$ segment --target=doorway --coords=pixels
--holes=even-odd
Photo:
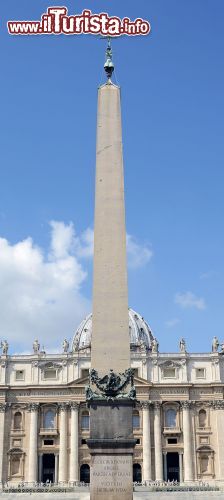
[[[49,482],[54,483],[55,481],[55,455],[53,454],[43,454],[42,461],[42,482],[44,483]]]
[[[133,466],[133,482],[141,483],[142,479],[141,465],[137,463],[134,463]]]
[[[172,481],[178,481],[179,483],[179,453],[175,452],[168,452],[166,456],[167,460],[167,480]]]
[[[88,464],[82,464],[80,468],[80,482],[89,483],[90,483],[90,468]]]

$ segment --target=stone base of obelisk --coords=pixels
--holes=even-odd
[[[91,456],[90,477],[90,500],[133,500],[133,452],[136,441],[133,438],[132,416],[133,412],[133,402],[124,400],[120,400],[115,403],[108,403],[104,401],[97,400],[90,403],[90,437],[87,441]]]

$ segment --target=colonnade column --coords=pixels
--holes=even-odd
[[[144,481],[148,481],[152,480],[151,456],[151,441],[150,420],[150,403],[149,401],[145,401],[141,403],[142,408],[143,430],[143,479]]]
[[[163,467],[162,452],[162,448],[161,427],[161,403],[159,402],[155,402],[154,405],[154,433],[155,455],[155,479],[160,481],[163,480]]]
[[[37,450],[38,428],[38,409],[39,405],[35,403],[32,403],[29,405],[30,419],[29,445],[28,468],[28,482],[32,483],[37,481],[38,463]]]
[[[193,479],[192,447],[191,440],[192,433],[191,432],[191,426],[190,417],[191,419],[190,410],[190,402],[188,401],[184,401],[183,403],[182,401],[183,419],[183,432],[184,454],[184,481],[192,481]]]
[[[183,454],[181,453],[179,453],[179,482],[182,483],[183,481]]]
[[[70,482],[75,482],[79,480],[79,466],[78,457],[79,445],[78,447],[79,441],[78,423],[79,417],[79,404],[72,401],[71,406],[71,430],[70,453]]]
[[[3,466],[4,448],[4,439],[5,423],[5,419],[6,403],[1,403],[0,406],[0,490],[3,478]]]
[[[59,476],[58,481],[66,483],[67,481],[67,404],[63,403],[59,405],[60,415],[60,438],[59,459]]]

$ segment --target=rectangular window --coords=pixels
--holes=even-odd
[[[22,443],[23,442],[19,439],[14,439],[13,442],[13,447],[21,447]]]
[[[208,437],[204,436],[202,438],[202,436],[198,439],[200,439],[200,444],[209,444],[209,440]]]
[[[168,438],[167,441],[168,444],[177,444],[177,438]]]
[[[25,378],[25,374],[24,370],[16,370],[15,375],[15,380],[18,381],[23,381]]]
[[[176,376],[176,369],[174,368],[164,368],[163,373],[164,378],[175,378]]]
[[[204,379],[205,377],[206,372],[205,368],[196,368],[196,378],[199,379]]]
[[[81,378],[84,378],[89,376],[89,369],[81,369]]]
[[[54,444],[54,440],[49,439],[45,439],[47,440],[44,440],[44,446],[53,446]]]
[[[44,379],[47,380],[53,380],[57,378],[57,373],[56,369],[48,369],[44,371]]]

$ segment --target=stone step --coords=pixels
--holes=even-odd
[[[192,500],[219,500],[224,499],[224,492],[218,491],[209,491],[181,492],[156,492],[143,491],[139,492],[134,492],[133,500],[189,500],[189,493]],[[0,493],[0,500],[28,500],[31,498],[34,500],[90,500],[90,494],[85,492],[79,491],[81,492],[65,493],[26,493],[28,494],[20,493]]]

